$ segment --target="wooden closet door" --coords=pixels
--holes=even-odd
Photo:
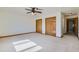
[[[42,19],[38,19],[37,21],[36,19],[36,32],[42,33]]]
[[[50,33],[51,35],[55,35],[56,31],[56,21],[51,21],[50,24]]]
[[[55,35],[56,33],[56,17],[52,17],[50,18],[46,18],[46,34]]]
[[[50,32],[50,24],[51,26],[50,22],[46,22],[46,34],[50,34],[51,30]]]

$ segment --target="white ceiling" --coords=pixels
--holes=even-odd
[[[54,12],[58,12],[59,11],[65,14],[71,13],[75,13],[74,14],[79,12],[79,7],[40,7],[38,8],[43,9],[42,12],[47,11],[47,12],[51,11],[53,13]],[[0,10],[5,10],[18,13],[25,14],[27,13],[25,12],[29,12],[24,9],[29,7],[0,7]]]

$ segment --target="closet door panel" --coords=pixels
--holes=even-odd
[[[36,32],[42,33],[42,19],[38,19],[37,21],[36,19]]]
[[[46,22],[46,34],[55,35],[56,33],[56,18],[52,18],[54,17],[50,18],[47,18],[45,22]]]

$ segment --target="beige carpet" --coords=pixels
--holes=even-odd
[[[39,33],[33,33],[29,34],[21,35],[17,36],[4,38],[0,38],[0,51],[3,52],[16,52],[16,50],[13,44],[13,42],[15,42],[28,39],[32,42],[33,42],[37,45],[42,47],[42,49],[38,52],[74,52],[78,51],[79,53],[79,41],[77,37],[73,35],[64,35],[64,37],[63,38],[59,38],[48,35],[43,35]],[[17,46],[19,44],[18,42]],[[25,50],[26,52],[28,51],[26,50]],[[37,48],[39,48],[38,46]],[[24,43],[25,43],[25,42],[24,41]]]

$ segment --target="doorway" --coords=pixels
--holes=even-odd
[[[42,19],[37,19],[36,22],[36,32],[41,33],[42,33]]]
[[[67,33],[74,34],[77,36],[78,36],[78,17],[74,18],[71,18],[67,19]]]

